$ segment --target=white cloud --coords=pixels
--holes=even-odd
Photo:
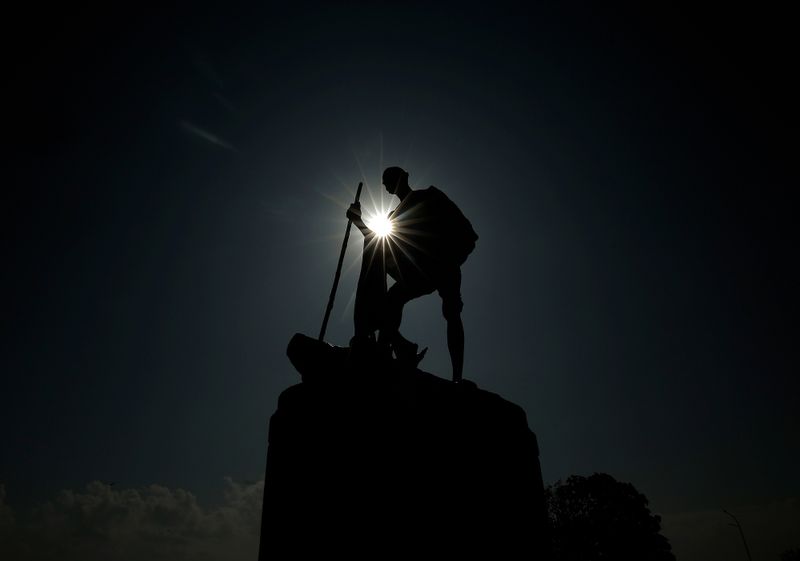
[[[251,561],[257,558],[264,481],[243,484],[226,477],[224,499],[220,506],[203,507],[189,491],[153,485],[142,488],[119,488],[94,481],[81,491],[65,490],[27,516],[14,512],[6,502],[5,487],[0,483],[0,559],[51,561]],[[746,558],[737,529],[728,525],[732,520],[720,510],[662,514],[662,533],[668,538],[678,561],[726,561]],[[778,561],[780,552],[800,545],[800,499],[795,498],[758,505],[730,508],[741,522],[754,559]]]
[[[189,491],[156,485],[138,489],[120,489],[98,482],[92,482],[82,491],[66,490],[34,511],[28,520],[14,524],[14,515],[5,505],[0,493],[0,532],[4,528],[3,519],[11,521],[0,549],[0,558],[13,559],[109,561],[170,560],[197,561],[212,560],[251,561],[257,557],[263,489],[263,481],[250,484],[239,484],[226,477],[225,499],[221,507],[203,508]]]

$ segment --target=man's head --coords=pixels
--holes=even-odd
[[[410,189],[408,182],[409,173],[399,167],[393,166],[385,169],[382,176],[382,182],[386,189],[391,194],[401,196]]]

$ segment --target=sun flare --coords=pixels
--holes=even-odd
[[[380,237],[385,237],[390,235],[393,229],[392,222],[385,213],[379,213],[366,219],[365,223],[367,227]]]

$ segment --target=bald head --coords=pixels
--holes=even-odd
[[[393,166],[385,169],[382,176],[382,182],[386,189],[390,194],[397,195],[402,199],[410,190],[408,182],[408,172],[397,166]]]

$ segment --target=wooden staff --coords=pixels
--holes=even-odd
[[[349,238],[352,223],[352,219],[348,219],[346,230],[332,287],[318,340],[323,342],[326,331],[331,311],[332,311],[340,277],[344,258]],[[354,203],[358,205],[363,184],[363,182],[359,182]]]

